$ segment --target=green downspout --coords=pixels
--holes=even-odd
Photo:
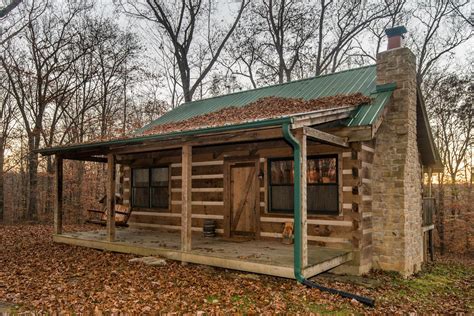
[[[301,265],[301,246],[302,242],[301,237],[301,233],[302,229],[301,224],[301,199],[300,201],[301,184],[300,180],[301,176],[301,145],[297,139],[293,135],[290,130],[290,123],[284,123],[282,126],[282,130],[285,140],[289,142],[293,148],[294,168],[294,274],[295,278],[298,282],[302,283],[306,280],[301,273],[302,268]]]
[[[293,148],[294,162],[294,276],[297,281],[311,288],[314,288],[334,294],[340,295],[346,298],[355,299],[369,306],[374,306],[375,300],[371,298],[361,296],[332,288],[329,288],[318,284],[306,279],[302,274],[301,257],[301,244],[302,246],[301,233],[302,229],[301,224],[301,199],[300,201],[301,184],[300,180],[301,176],[301,145],[297,139],[293,135],[290,130],[290,123],[282,123],[282,132],[285,140],[290,143]]]

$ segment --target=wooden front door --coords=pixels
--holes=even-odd
[[[253,161],[233,162],[227,162],[226,165],[226,199],[225,203],[226,209],[226,228],[225,235],[229,237],[236,236],[257,236],[258,227],[257,216],[259,191],[258,182],[258,159]]]

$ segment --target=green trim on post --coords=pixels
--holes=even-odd
[[[302,228],[301,225],[301,198],[300,200],[301,185],[300,181],[301,175],[301,145],[297,139],[293,135],[290,130],[290,123],[284,123],[282,127],[283,137],[289,142],[293,148],[294,164],[294,236],[294,271],[295,279],[302,284],[305,279],[302,274],[301,259],[301,244],[302,246],[301,233]]]

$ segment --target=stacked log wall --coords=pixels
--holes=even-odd
[[[338,156],[339,193],[340,215],[308,215],[308,243],[321,246],[355,251],[355,260],[350,268],[358,274],[368,271],[371,266],[371,187],[370,172],[373,155],[371,144],[356,143],[350,148],[341,148],[309,142],[308,156],[334,154]],[[204,219],[212,219],[216,221],[218,234],[223,234],[224,211],[223,172],[225,151],[220,153],[193,154],[192,183],[192,229],[196,232],[202,231]],[[181,229],[181,168],[180,155],[166,158],[166,163],[170,168],[170,209],[142,209],[134,208],[130,221],[131,227],[150,228],[158,228],[177,231]],[[259,180],[260,188],[260,238],[281,239],[284,223],[293,221],[293,214],[268,213],[268,161],[272,158],[292,158],[292,149],[288,146],[257,150],[254,154],[259,157],[260,167],[259,174],[264,176]],[[131,169],[133,165],[124,168],[124,200],[131,201]],[[248,152],[232,152],[232,156],[248,156]],[[143,166],[147,164],[142,161],[136,161],[135,166]]]

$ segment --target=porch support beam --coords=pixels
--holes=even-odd
[[[300,157],[300,165],[301,175],[299,180],[300,182],[300,189],[299,196],[294,198],[300,198],[300,209],[301,231],[301,265],[304,270],[308,265],[308,250],[307,227],[307,136],[304,132],[298,134],[297,137],[299,141],[301,146]],[[294,180],[298,181],[297,179]]]
[[[330,134],[310,127],[304,127],[303,130],[303,134],[307,135],[310,138],[312,138],[318,141],[321,141],[329,144],[346,148],[349,148],[349,143],[347,142],[347,138],[345,138]]]
[[[433,168],[432,167],[428,167],[428,197],[432,197],[432,172]]]
[[[282,137],[281,129],[278,127],[273,127],[271,128],[253,130],[245,130],[228,133],[205,135],[189,136],[185,136],[174,139],[144,142],[140,144],[133,144],[127,145],[113,146],[109,149],[118,154],[124,154],[148,152],[163,150],[179,149],[185,144],[191,146],[196,146],[224,144],[235,142],[256,141],[260,140],[277,139]],[[93,152],[89,154],[94,154]]]
[[[108,154],[107,157],[107,184],[106,182],[107,190],[107,240],[112,243],[115,239],[116,232],[115,221],[115,187],[116,183],[115,178],[115,156],[112,154]]]
[[[107,158],[103,157],[89,156],[66,156],[65,159],[69,160],[82,161],[99,162],[103,163],[107,163],[108,162]]]
[[[58,235],[62,234],[62,228],[63,206],[63,158],[57,155],[55,157],[55,188],[54,211],[54,235]]]
[[[192,196],[191,198],[192,190],[192,146],[188,145],[184,145],[182,148],[182,174],[181,178],[182,184],[182,200],[181,207],[182,211],[181,218],[181,250],[185,252],[191,251],[192,247]]]

